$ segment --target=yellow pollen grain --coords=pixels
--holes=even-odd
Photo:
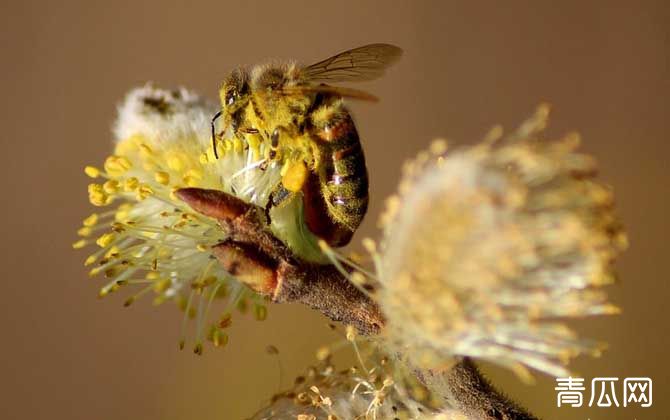
[[[85,174],[91,178],[96,178],[100,175],[100,171],[98,168],[91,166],[86,166],[84,169]]]
[[[167,172],[161,171],[159,171],[154,173],[154,179],[159,183],[163,185],[168,185],[170,181],[170,176]]]
[[[103,248],[104,248],[108,246],[114,241],[115,237],[114,233],[109,232],[111,233],[106,233],[102,235],[96,240],[96,244]]]
[[[88,266],[92,264],[96,261],[97,258],[93,255],[91,255],[87,257],[84,263],[84,266]]]
[[[199,162],[203,165],[205,165],[209,163],[208,154],[206,153],[202,153],[199,157]]]
[[[72,244],[72,248],[75,249],[80,249],[87,245],[87,241],[83,239],[80,239]]]
[[[209,247],[205,245],[201,244],[198,244],[196,247],[197,250],[203,252],[207,252],[209,249]]]

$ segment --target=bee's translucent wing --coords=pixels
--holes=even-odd
[[[323,81],[327,82],[360,81],[372,80],[380,77],[388,67],[395,63],[401,56],[403,52],[401,48],[388,44],[372,44],[346,51],[302,69],[302,78],[306,81]]]
[[[319,85],[308,85],[292,86],[283,88],[281,92],[286,95],[303,95],[307,93],[327,93],[336,95],[342,97],[373,102],[377,102],[379,99],[375,96],[367,92],[361,90],[342,87],[338,87],[321,84]]]

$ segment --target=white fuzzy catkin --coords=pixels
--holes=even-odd
[[[398,350],[419,366],[433,368],[449,366],[456,356],[472,356],[507,366],[525,375],[524,365],[556,376],[568,374],[564,366],[569,358],[584,352],[597,354],[599,350],[594,343],[576,338],[560,319],[617,312],[598,287],[612,282],[611,262],[626,245],[626,239],[613,212],[613,198],[610,189],[594,180],[596,168],[593,158],[576,152],[578,140],[574,134],[558,141],[548,141],[538,138],[546,124],[548,109],[542,106],[535,116],[508,138],[446,153],[441,143],[435,143],[432,154],[425,152],[406,166],[399,194],[390,199],[388,210],[382,219],[385,230],[379,277],[382,283],[378,301],[387,319],[387,336]]]

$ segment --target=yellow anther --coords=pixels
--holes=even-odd
[[[126,170],[130,169],[132,166],[131,162],[125,157],[123,156],[119,156],[117,159],[118,164],[123,168]]]
[[[80,249],[87,245],[87,241],[83,239],[80,239],[72,244],[72,248],[75,249]]]
[[[170,153],[167,157],[167,161],[166,159],[167,164],[170,169],[175,171],[180,172],[184,169],[184,164],[182,160],[178,155],[174,153]]]
[[[198,179],[188,175],[183,177],[183,181],[186,186],[190,187],[194,187],[198,185]]]
[[[176,194],[177,190],[178,190],[182,187],[176,187],[172,188],[169,194],[170,199],[174,201],[178,201],[180,200],[178,196]]]
[[[94,263],[97,259],[94,255],[91,255],[87,257],[84,263],[84,266],[88,266]]]
[[[140,154],[142,157],[147,158],[152,156],[153,155],[153,151],[152,150],[149,146],[144,143],[141,143],[139,146]]]
[[[113,242],[115,238],[115,234],[110,232],[111,233],[106,233],[101,236],[96,240],[96,244],[103,248],[104,248],[108,246]]]
[[[212,335],[212,341],[215,347],[222,347],[226,345],[228,343],[229,339],[228,335],[218,330],[215,330]]]
[[[102,192],[102,187],[100,184],[92,183],[90,184],[89,184],[87,188],[89,193]]]
[[[89,196],[89,201],[94,205],[98,206],[102,206],[109,203],[109,198],[103,189],[102,185],[96,184],[89,184],[88,188]]]
[[[98,207],[103,206],[109,203],[108,198],[106,195],[100,194],[92,194],[94,195],[89,195],[89,200],[91,204]]]
[[[171,283],[170,279],[164,278],[166,279],[162,279],[155,281],[153,289],[155,293],[164,293],[170,287]]]
[[[97,224],[99,217],[99,215],[95,213],[92,214],[83,220],[83,225],[87,227],[91,227]]]
[[[100,175],[100,171],[98,168],[91,166],[86,166],[84,169],[85,174],[90,177],[92,178],[96,178]]]
[[[114,156],[110,156],[105,160],[104,167],[107,172],[112,175],[120,175],[127,171],[132,166],[130,162],[127,158],[113,155]]]
[[[154,174],[155,181],[163,185],[168,185],[170,181],[170,177],[168,173],[163,171],[159,171]]]
[[[138,188],[139,184],[139,180],[135,177],[131,177],[127,179],[126,179],[124,183],[124,189],[126,192],[130,192],[135,190]]]
[[[145,184],[141,184],[138,188],[136,195],[138,201],[141,201],[154,194],[154,193],[153,189],[149,186]]]
[[[136,151],[138,146],[142,141],[142,137],[135,135],[123,140],[118,142],[115,148],[115,154],[120,155],[128,155]]]
[[[107,180],[103,185],[103,190],[108,194],[113,194],[119,191],[119,182],[115,180]]]
[[[372,254],[376,253],[376,242],[372,239],[368,237],[362,239],[362,244],[368,253]]]
[[[129,211],[125,209],[119,209],[115,214],[115,220],[118,222],[125,222],[128,220],[129,216]]]
[[[219,328],[224,329],[230,327],[232,324],[232,315],[229,313],[225,313],[221,318],[218,325]]]
[[[120,251],[118,247],[117,246],[113,246],[105,253],[104,258],[111,258],[111,257],[119,255]]]
[[[85,226],[81,228],[77,231],[78,236],[87,237],[92,233],[92,229],[89,227]]]

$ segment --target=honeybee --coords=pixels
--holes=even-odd
[[[403,55],[401,48],[387,44],[371,44],[343,52],[309,66],[300,66],[294,63],[258,65],[250,68],[237,68],[225,79],[220,90],[222,109],[212,118],[212,139],[215,156],[217,139],[229,128],[232,135],[243,140],[246,135],[257,135],[270,146],[266,162],[282,162],[284,166],[280,183],[271,195],[266,210],[268,216],[270,207],[279,205],[292,194],[302,192],[304,219],[309,230],[332,246],[339,247],[347,244],[364,217],[368,204],[368,177],[363,152],[355,125],[343,98],[376,101],[376,97],[360,90],[333,86],[328,83],[365,81],[377,78]],[[217,135],[215,122],[221,116],[224,129]]]

